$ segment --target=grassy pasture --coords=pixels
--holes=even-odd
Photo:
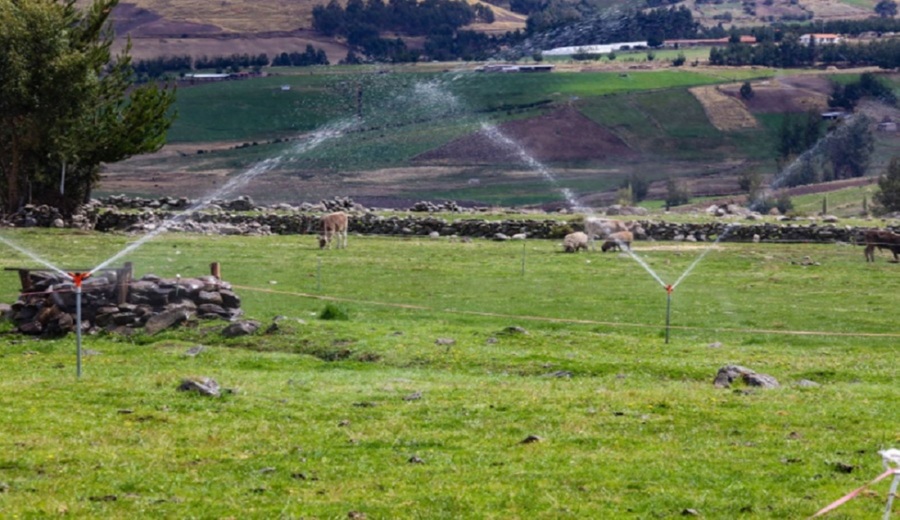
[[[248,316],[267,324],[281,314],[278,331],[225,341],[219,334],[223,323],[205,322],[152,337],[86,336],[85,376],[74,378],[74,337],[41,341],[5,334],[0,355],[0,412],[5,429],[0,439],[0,508],[7,517],[270,517],[341,518],[356,510],[371,518],[673,518],[692,508],[707,518],[802,518],[882,472],[877,451],[900,443],[896,402],[896,264],[863,262],[861,248],[835,245],[717,244],[675,290],[672,303],[672,341],[664,344],[665,290],[633,260],[620,254],[561,254],[555,241],[453,243],[419,237],[351,237],[348,250],[319,252],[311,236],[217,237],[166,234],[129,255],[138,273],[204,275],[209,261],[222,261],[224,278],[236,285]],[[63,267],[96,266],[135,237],[8,229],[3,236]],[[640,242],[636,252],[667,284],[676,281],[706,249],[705,245]],[[776,377],[784,386],[774,390],[716,389],[710,384],[718,368],[733,362]],[[871,518],[881,514],[888,486],[883,482],[830,517]],[[218,400],[175,392],[181,377],[207,375],[235,391]],[[349,321],[327,321],[316,318],[328,301],[348,311]],[[13,272],[0,279],[4,301],[14,300],[19,282]],[[3,267],[35,264],[9,249]],[[198,343],[208,348],[195,358],[183,354]],[[526,328],[527,335],[504,332],[512,324]],[[802,378],[822,386],[801,388]],[[820,265],[801,265],[806,255]],[[530,434],[542,440],[522,444]]]

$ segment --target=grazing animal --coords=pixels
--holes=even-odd
[[[889,230],[870,229],[865,231],[864,237],[866,245],[864,254],[867,262],[874,262],[874,252],[876,247],[879,249],[889,249],[893,254],[894,262],[899,262],[898,255],[900,255],[900,235]]]
[[[589,240],[588,235],[583,232],[574,232],[565,236],[563,244],[565,253],[574,253],[581,249],[587,251],[588,249]]]
[[[320,248],[331,248],[331,243],[335,236],[337,237],[337,248],[345,248],[347,244],[348,216],[344,211],[339,211],[323,216],[321,220],[322,232],[319,236],[319,242]]]
[[[630,230],[628,226],[625,222],[619,220],[590,217],[584,221],[585,228],[585,232],[592,240],[596,238],[604,238],[613,233]]]
[[[633,233],[629,231],[621,231],[619,232],[610,234],[602,245],[600,251],[605,252],[611,249],[616,249],[621,250],[623,245],[629,250],[633,239]]]

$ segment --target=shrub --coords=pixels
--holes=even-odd
[[[318,317],[323,320],[340,320],[345,321],[350,319],[346,309],[333,303],[328,303]]]
[[[549,233],[549,238],[556,239],[563,238],[574,231],[571,225],[565,224],[560,225],[556,225],[552,227]]]

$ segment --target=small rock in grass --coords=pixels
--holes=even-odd
[[[205,350],[205,347],[202,345],[198,345],[191,348],[187,351],[185,352],[185,356],[191,357],[195,357]]]
[[[681,512],[682,516],[699,516],[699,512],[695,509],[690,508],[686,508]]]
[[[846,473],[848,474],[854,472],[855,466],[841,462],[837,462],[834,466],[835,470],[841,473]]]
[[[406,401],[413,401],[418,400],[422,398],[422,393],[418,391],[404,397],[403,400]]]
[[[534,435],[529,435],[519,443],[524,444],[529,444],[533,443],[540,442],[543,440],[540,436]]]
[[[184,379],[177,389],[180,391],[193,391],[205,396],[216,397],[220,397],[220,389],[218,383],[213,379],[203,377],[205,378],[189,379]]]
[[[414,455],[408,459],[408,463],[413,464],[424,464],[424,460],[419,457],[415,455]]]
[[[435,342],[436,345],[443,346],[450,346],[455,344],[456,343],[454,339],[448,338],[438,338]]]

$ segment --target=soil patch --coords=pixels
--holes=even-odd
[[[830,91],[830,83],[826,78],[815,76],[810,76],[799,80],[792,78],[762,81],[752,84],[753,96],[749,99],[742,99],[740,95],[740,85],[734,84],[720,87],[720,91],[740,102],[752,113],[774,113],[820,111],[827,110],[827,102]]]
[[[539,161],[556,162],[603,160],[611,158],[632,157],[637,155],[627,144],[614,134],[571,107],[564,107],[537,117],[503,123],[498,128],[501,133],[528,151],[529,156]],[[441,147],[421,154],[414,159],[417,164],[428,163],[437,164],[460,163],[477,164],[503,162],[520,162],[522,158],[516,149],[497,142],[483,130],[451,142]]]

